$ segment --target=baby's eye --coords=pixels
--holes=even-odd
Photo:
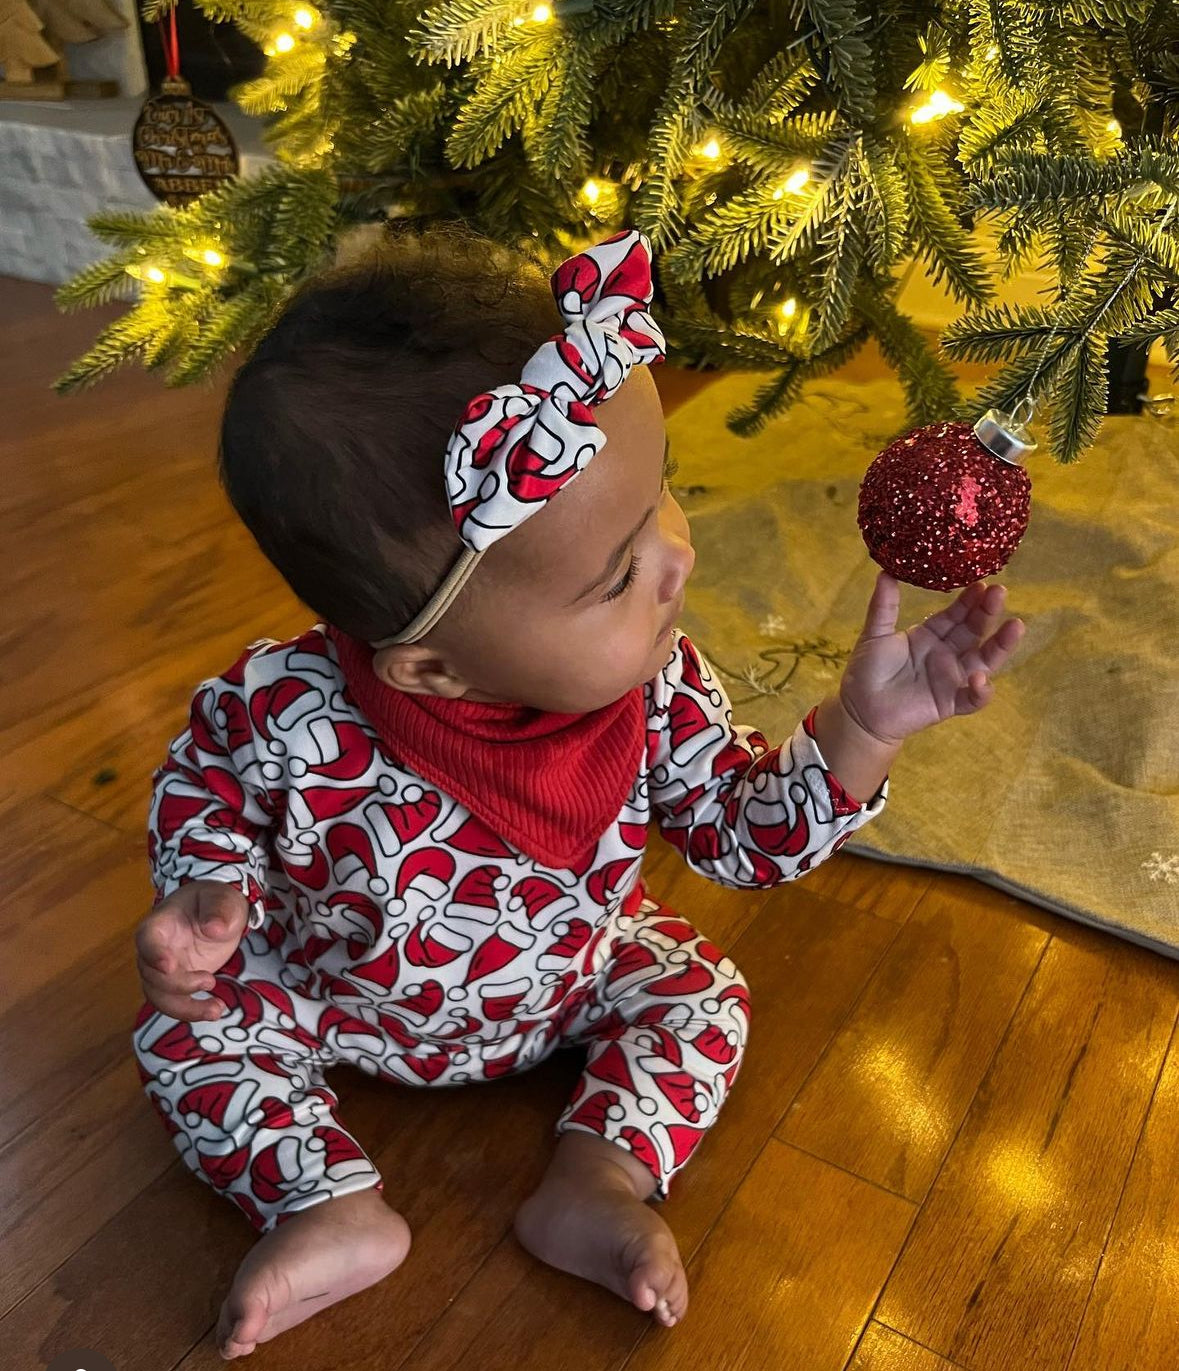
[[[630,562],[626,572],[621,580],[603,597],[605,601],[611,601],[621,596],[631,584],[638,569],[639,561],[637,555],[632,554]]]
[[[668,453],[665,457],[663,469],[663,480],[666,485],[677,473],[679,468],[678,461]]]

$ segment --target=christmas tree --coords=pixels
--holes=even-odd
[[[1106,411],[1110,341],[1141,349],[1158,339],[1179,371],[1179,7],[1174,0],[755,0],[555,0],[541,4],[443,0],[420,13],[421,0],[334,0],[320,8],[274,0],[195,0],[210,18],[235,22],[270,58],[263,74],[233,92],[244,111],[267,116],[276,165],[176,210],[101,215],[91,228],[117,250],[60,289],[67,309],[135,294],[135,303],[57,383],[63,392],[91,382],[133,357],[184,385],[252,343],[292,287],[330,258],[342,235],[359,223],[457,217],[551,264],[624,225],[644,230],[656,249],[657,313],[680,364],[732,366],[771,373],[750,404],[729,417],[734,433],[751,433],[792,404],[805,381],[837,368],[872,336],[903,382],[914,424],[1015,404],[1031,391],[1051,407],[1051,446],[1062,461],[1076,458],[1092,440]],[[895,304],[903,272],[921,263],[964,307],[937,352]],[[1054,288],[1041,305],[1016,310],[1002,303],[1004,278],[1032,262],[1050,267]],[[945,357],[1006,364],[965,408]],[[149,0],[149,18],[167,11],[168,0]]]

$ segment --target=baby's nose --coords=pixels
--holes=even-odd
[[[696,558],[695,550],[690,541],[690,537],[686,536],[681,541],[677,550],[679,555],[679,571],[677,585],[677,591],[682,588],[690,576],[693,569]]]

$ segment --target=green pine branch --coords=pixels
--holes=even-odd
[[[866,327],[857,330],[824,353],[791,361],[780,374],[759,388],[750,402],[733,410],[726,418],[726,425],[731,432],[742,437],[752,436],[761,431],[771,419],[785,412],[797,399],[802,387],[806,382],[839,369],[859,351],[871,334]]]
[[[470,60],[495,48],[497,39],[510,30],[511,21],[523,12],[519,3],[486,3],[482,0],[446,0],[440,4],[422,13],[419,20],[420,26],[406,35],[427,62],[445,62],[448,67]]]
[[[876,101],[874,65],[864,32],[868,26],[868,18],[856,0],[799,0],[805,17],[804,21],[819,32],[811,50],[816,65],[825,65],[830,86],[847,115],[858,122],[868,123],[874,118]]]
[[[115,299],[127,298],[134,293],[135,281],[126,271],[126,267],[134,263],[138,253],[132,248],[89,266],[78,273],[55,292],[55,302],[65,312],[106,304]]]
[[[916,235],[919,255],[930,264],[935,285],[945,281],[957,299],[980,305],[991,295],[991,288],[981,254],[946,196],[944,182],[935,165],[936,149],[927,150],[912,139],[903,139],[896,144],[898,162],[909,186],[911,223]]]
[[[962,400],[952,374],[909,318],[900,312],[892,299],[874,285],[862,284],[856,290],[854,302],[857,315],[870,326],[885,359],[897,373],[905,390],[909,422],[915,427],[934,422],[958,410]]]
[[[522,39],[510,40],[511,45],[493,59],[483,56],[477,64],[479,83],[458,112],[445,148],[450,164],[456,168],[473,167],[495,154],[509,137],[523,126],[530,112],[544,96],[550,84],[557,54],[551,37],[537,33]]]
[[[862,218],[857,213],[858,186],[850,175],[842,179],[830,216],[820,233],[814,264],[821,274],[813,316],[811,347],[816,354],[823,353],[833,346],[842,335],[847,324],[865,250]]]
[[[538,176],[560,183],[571,179],[584,180],[592,156],[588,133],[595,102],[597,68],[595,47],[575,31],[566,36],[562,54],[564,60],[557,64],[534,117],[528,120],[523,144],[530,163]]]

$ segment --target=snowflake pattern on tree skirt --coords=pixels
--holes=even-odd
[[[1169,884],[1179,883],[1179,854],[1172,854],[1168,856],[1156,851],[1151,853],[1148,859],[1140,864],[1146,872],[1150,880],[1154,881],[1163,880]]]

